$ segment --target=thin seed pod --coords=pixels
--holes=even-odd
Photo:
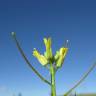
[[[33,67],[27,58],[22,49],[20,46],[20,45],[17,39],[16,40],[16,35],[13,31],[12,34],[12,35],[14,39],[18,49],[22,56],[26,62],[27,64],[32,70],[40,79],[46,83],[51,86],[51,83],[45,79],[45,78],[41,76],[37,70]]]
[[[91,72],[96,66],[96,63],[94,63],[89,69],[82,77],[70,90],[63,95],[61,96],[68,96],[69,93],[73,91],[76,87],[80,85]]]

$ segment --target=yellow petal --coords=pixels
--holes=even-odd
[[[45,57],[39,53],[36,49],[34,49],[33,54],[33,56],[37,58],[40,63],[44,66],[44,65],[48,64],[48,62],[46,58],[47,57]]]
[[[41,57],[40,56],[40,53],[35,49],[34,48],[33,55],[34,56],[37,58]]]
[[[55,61],[56,60],[58,59],[60,54],[59,51],[57,51],[54,57]]]
[[[47,43],[48,41],[47,45],[47,49],[50,49],[51,47],[51,38],[48,38],[48,39]]]
[[[51,43],[51,38],[46,39],[48,38],[44,38],[44,40],[43,38],[46,49],[46,50],[45,54],[47,55],[45,55],[47,59],[48,59],[52,58],[52,54]]]
[[[42,39],[44,40],[44,43],[46,47],[47,42],[47,38]]]
[[[65,47],[61,48],[60,48],[59,52],[58,55],[59,53],[58,60],[56,60],[56,65],[57,67],[61,67],[63,63],[68,50],[68,48],[63,48]]]
[[[48,64],[48,62],[46,58],[42,55],[41,54],[39,59],[38,57],[39,62],[44,66],[44,65]]]
[[[64,58],[68,50],[68,48],[60,48],[60,55],[64,56],[62,57]]]

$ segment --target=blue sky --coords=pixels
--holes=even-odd
[[[18,40],[19,40],[22,47],[28,58],[34,67],[46,77],[49,78],[49,75],[48,70],[45,70],[32,55],[32,51],[34,47],[38,49],[41,53],[43,53],[45,49],[44,47],[43,40],[44,37],[50,37],[52,38],[52,42],[53,54],[57,50],[64,45],[65,40],[69,39],[69,50],[67,56],[67,57],[62,68],[57,72],[56,76],[56,80],[57,94],[61,94],[65,92],[72,87],[75,83],[90,66],[90,65],[96,61],[96,6],[96,0],[0,0],[0,96],[12,96],[13,94],[17,94],[16,95],[20,92],[25,96],[49,96],[50,92],[50,87],[44,83],[40,80],[38,78],[26,65],[26,64],[22,58],[16,47],[14,42],[10,34],[12,31],[16,32]],[[92,92],[96,92],[96,67],[92,72],[86,79],[79,87],[74,90],[78,92],[78,93],[83,92],[83,93],[88,92],[88,93]]]

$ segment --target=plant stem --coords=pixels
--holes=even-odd
[[[55,79],[55,70],[53,66],[52,67],[52,63],[50,66],[51,78],[51,96],[56,96],[56,92]]]

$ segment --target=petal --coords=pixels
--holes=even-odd
[[[63,63],[64,60],[61,56],[56,62],[56,67],[61,67]]]
[[[44,65],[48,64],[48,62],[46,58],[42,55],[41,54],[39,59],[38,57],[39,62],[44,66]]]
[[[40,53],[35,49],[34,48],[33,55],[34,57],[39,58],[40,57]]]
[[[48,62],[46,58],[47,57],[45,57],[39,53],[36,49],[34,49],[33,53],[33,57],[34,55],[43,66],[47,64],[48,64]]]
[[[45,57],[48,59],[52,58],[52,54],[51,43],[51,38],[46,39],[48,38],[44,38],[43,41],[44,39],[44,43],[46,48]]]
[[[61,54],[64,58],[68,50],[68,48],[63,48],[65,47],[61,48],[60,49],[60,56]]]
[[[57,51],[55,56],[54,57],[55,61],[56,60],[58,59],[60,54],[59,55],[59,51]]]
[[[51,47],[51,38],[48,38],[47,48],[50,49]]]
[[[68,50],[68,48],[66,48],[62,47],[62,49],[61,47],[58,54],[59,54],[57,61],[56,59],[56,65],[57,67],[61,67],[63,63]]]
[[[46,47],[47,43],[47,38],[45,38],[43,40]]]

